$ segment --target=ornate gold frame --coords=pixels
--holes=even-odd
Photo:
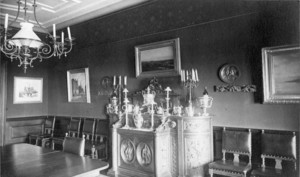
[[[181,69],[180,46],[180,42],[179,38],[175,38],[177,39],[172,39],[153,43],[141,45],[135,47],[135,55],[136,73],[136,77],[140,77],[169,76],[175,76],[179,75]]]
[[[284,104],[293,103],[300,103],[300,57],[300,46],[296,45],[291,45],[287,46],[268,47],[262,49],[262,55],[263,77],[263,86],[264,100],[263,98],[264,103],[286,103]]]

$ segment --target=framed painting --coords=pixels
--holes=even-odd
[[[68,96],[68,101],[70,102],[87,103],[91,103],[90,93],[89,74],[89,69],[87,68],[82,68],[80,69],[75,69],[67,71],[67,76]]]
[[[140,45],[135,47],[135,53],[136,73],[136,77],[143,77],[166,76],[175,76],[180,74],[181,67],[180,48],[180,42],[179,38],[163,41],[148,44]]]
[[[43,99],[43,78],[25,77],[14,77],[14,83],[13,102],[14,104],[18,104],[35,103],[42,103]]]
[[[300,103],[300,46],[280,46],[276,47],[262,48],[263,78],[264,103]]]

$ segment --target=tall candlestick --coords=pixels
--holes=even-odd
[[[115,87],[116,83],[116,76],[114,76],[113,79],[113,84]]]
[[[183,82],[185,82],[185,70],[183,70]]]
[[[53,37],[56,37],[56,26],[57,25],[53,24]]]
[[[71,37],[70,27],[67,28],[68,32],[68,37],[70,41],[72,40]]]
[[[193,68],[192,71],[192,80],[195,81],[196,80],[195,77],[195,72]]]
[[[120,80],[122,80],[120,75],[119,77],[119,85],[121,85],[122,81]]]
[[[124,84],[126,87],[127,83],[127,76],[125,76],[124,79]]]
[[[5,24],[4,28],[7,29],[8,27],[8,14],[6,14],[5,17]]]

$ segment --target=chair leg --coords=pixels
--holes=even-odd
[[[209,169],[209,173],[210,177],[213,177],[213,173],[212,169]]]
[[[52,140],[51,147],[52,145],[52,150],[55,150],[55,144]]]

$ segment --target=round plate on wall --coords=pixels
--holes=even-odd
[[[240,76],[240,72],[239,68],[235,65],[229,64],[225,64],[227,65],[222,66],[220,70],[219,71],[219,76],[222,81],[226,83],[231,84],[235,82]]]

